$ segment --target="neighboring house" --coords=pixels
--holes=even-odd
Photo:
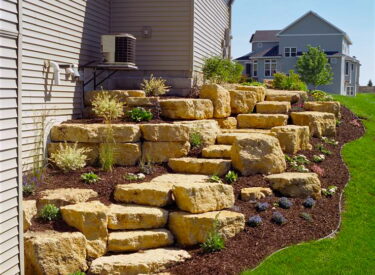
[[[117,89],[138,87],[140,80],[152,74],[165,77],[174,88],[174,92],[181,95],[189,92],[193,85],[195,79],[199,79],[204,58],[214,55],[230,56],[230,32],[232,0],[87,0],[52,1],[42,0],[1,0],[0,11],[0,184],[0,274],[22,274],[22,230],[23,221],[21,208],[22,194],[22,172],[32,166],[35,160],[35,155],[43,155],[44,146],[38,143],[43,132],[50,132],[44,125],[82,116],[83,96],[82,83],[70,79],[63,68],[60,73],[61,82],[58,86],[53,80],[53,72],[47,61],[53,61],[59,64],[75,64],[82,66],[90,62],[101,60],[100,35],[121,32],[132,33],[137,39],[136,60],[139,71],[126,73],[120,76],[128,78],[125,82],[117,77],[104,82],[102,86]],[[149,35],[144,35],[144,29],[150,30]],[[46,142],[43,136],[42,143]]]
[[[359,82],[360,63],[356,58],[350,56],[350,46],[352,42],[347,34],[315,13],[310,11],[282,30],[264,30],[256,31],[251,37],[250,42],[252,45],[252,49],[251,53],[236,59],[246,67],[244,73],[248,76],[261,82],[266,79],[272,79],[274,73],[279,72],[287,73],[292,69],[296,71],[295,66],[298,58],[307,50],[307,45],[316,46],[320,46],[326,54],[334,74],[332,84],[318,87],[320,89],[332,93],[346,95],[354,95],[358,92]]]

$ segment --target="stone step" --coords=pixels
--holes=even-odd
[[[179,99],[170,99],[160,100],[161,114],[162,117],[170,119],[177,119],[198,120],[205,119],[213,117],[214,110],[212,101],[208,99],[200,99],[183,98]]]
[[[223,134],[219,134],[217,137],[217,142],[218,144],[227,145],[232,145],[236,139],[242,137],[246,137],[250,134],[256,133],[265,134],[270,136],[274,136],[276,135],[271,132],[271,130],[257,129],[237,129],[233,130],[230,130],[226,132],[223,131]]]
[[[150,274],[162,271],[170,265],[183,262],[191,257],[187,251],[181,249],[171,248],[159,248],[130,254],[122,255],[105,256],[95,259],[92,263],[89,270],[89,274],[124,274],[129,275]]]
[[[291,108],[291,106],[290,102],[280,101],[263,101],[265,102],[261,102],[257,103],[256,108],[256,113],[263,114],[288,114]]]
[[[108,239],[108,251],[117,252],[132,252],[149,249],[164,247],[172,245],[174,242],[174,238],[171,232],[165,229],[155,229],[153,230],[126,231],[114,232],[110,232]]]
[[[320,138],[324,136],[331,137],[336,135],[336,119],[335,114],[322,112],[307,111],[305,112],[295,112],[291,113],[291,119],[292,117],[293,124],[303,126],[309,126],[310,134],[315,137]]]
[[[185,157],[187,158],[173,158],[169,159],[168,165],[174,172],[181,173],[199,174],[223,176],[230,170],[231,166],[231,160],[219,159],[193,158]]]
[[[230,159],[231,157],[231,146],[229,145],[211,145],[207,147],[205,147],[202,151],[202,156],[205,158],[213,158]]]
[[[310,131],[308,126],[287,125],[285,126],[280,126],[272,128],[271,132],[275,134],[279,141],[282,149],[284,153],[294,154],[301,150],[311,150],[312,148],[310,141]]]
[[[146,96],[144,91],[140,90],[105,90],[104,93],[105,92],[107,92],[116,97],[120,102],[124,102],[125,105],[125,103],[127,98],[130,97],[144,97]],[[97,95],[104,92],[102,90],[95,90],[91,91],[85,92],[84,102],[86,106],[90,106]]]
[[[168,217],[168,211],[160,208],[155,207],[134,205],[128,205],[112,204],[109,206],[108,223],[108,228],[114,230],[123,230],[146,229],[153,229],[162,228],[166,225]]]
[[[281,90],[267,89],[266,94],[265,100],[268,101],[287,101],[293,103],[297,102],[301,99],[299,98],[306,96],[307,98],[307,93],[304,91],[295,91]]]
[[[286,125],[288,120],[288,115],[280,114],[241,114],[237,116],[238,123],[238,127],[241,128],[245,128],[266,129],[270,129],[273,127]]]
[[[341,116],[341,113],[340,112],[341,106],[340,102],[336,101],[322,101],[314,102],[310,101],[312,102],[305,102],[304,105],[304,109],[308,111],[314,111],[331,113],[335,114],[336,118],[338,118],[338,120]]]

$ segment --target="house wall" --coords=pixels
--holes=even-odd
[[[0,274],[19,274],[21,269],[22,261],[22,238],[19,234],[22,230],[22,212],[20,208],[20,201],[22,197],[20,183],[19,135],[19,124],[20,118],[18,106],[19,106],[19,77],[20,73],[19,58],[19,9],[17,0],[7,1],[5,0],[1,2],[0,9],[0,85]]]
[[[44,67],[45,59],[61,63],[78,64],[82,65],[88,62],[100,59],[100,36],[109,32],[109,24],[110,10],[109,1],[103,0],[94,0],[86,1],[76,0],[66,1],[60,0],[52,1],[42,0],[38,1],[23,0],[23,30],[22,83],[23,92],[22,99],[23,110],[22,135],[24,169],[28,169],[35,161],[35,155],[42,153],[43,141],[40,145],[40,137],[43,133],[42,128],[48,133],[48,126],[55,122],[64,120],[81,115],[82,97],[82,84],[66,79],[65,69],[61,73],[61,85],[55,85],[51,68]],[[48,119],[43,119],[44,115]]]

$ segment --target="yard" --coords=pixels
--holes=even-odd
[[[254,270],[244,272],[244,274],[373,274],[375,269],[374,253],[375,249],[375,208],[374,204],[375,188],[375,145],[375,94],[360,94],[356,97],[350,97],[336,96],[335,98],[362,118],[367,130],[365,136],[344,146],[342,153],[344,159],[350,170],[351,179],[344,192],[344,209],[342,215],[342,224],[337,237],[290,247],[270,257]]]

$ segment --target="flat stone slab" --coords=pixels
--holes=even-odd
[[[184,183],[173,186],[173,194],[175,198],[176,203],[179,209],[185,211],[192,213],[204,213],[206,212],[220,210],[232,207],[234,204],[234,194],[232,186],[220,183],[200,183],[188,184],[190,183],[182,184]]]
[[[173,212],[170,214],[168,227],[174,235],[178,243],[185,246],[190,246],[205,242],[210,232],[212,232],[215,222],[217,220],[218,231],[227,239],[233,237],[244,229],[245,225],[245,216],[240,213],[224,210],[222,211],[216,211],[199,214],[193,214],[185,212]]]
[[[134,205],[129,205],[111,204],[109,207],[108,228],[114,230],[126,230],[143,229],[162,228],[166,225],[168,217],[168,211],[160,208],[155,207]]]
[[[184,142],[189,141],[190,137],[189,136],[190,127],[180,124],[176,124],[163,123],[159,124],[145,124],[140,126],[142,133],[143,138],[147,141],[160,142]]]
[[[32,219],[37,213],[36,200],[23,200],[22,204],[23,214],[23,229],[25,233],[31,226],[32,224]]]
[[[230,159],[231,157],[231,145],[211,145],[202,149],[202,156],[205,158],[217,158],[226,159],[226,158]]]
[[[318,101],[312,102],[314,101],[309,101],[304,103],[304,109],[308,111],[314,111],[323,112],[332,113],[339,119],[341,116],[341,111],[340,113],[341,106],[340,102],[336,101]]]
[[[173,158],[169,159],[168,165],[174,172],[181,173],[201,174],[208,175],[215,175],[222,176],[226,174],[230,170],[231,164],[231,160],[219,159],[207,159],[189,158]]]
[[[263,134],[271,136],[275,136],[270,130],[258,129],[238,129],[234,130],[231,130],[218,135],[217,138],[217,142],[218,144],[227,145],[232,145],[235,141],[237,138],[246,137],[250,134],[256,133]]]
[[[310,131],[308,126],[287,125],[285,126],[280,126],[272,128],[271,132],[275,134],[279,141],[282,149],[284,153],[294,154],[301,150],[311,150],[312,146],[310,143]]]
[[[158,97],[129,97],[127,98],[126,99],[126,105],[129,107],[150,107],[158,105],[159,99]]]
[[[174,238],[170,231],[163,229],[155,229],[153,230],[125,231],[115,232],[110,233],[108,239],[108,251],[117,252],[132,252],[141,250],[150,249],[168,246],[174,244]]]
[[[160,163],[167,162],[171,158],[176,158],[183,157],[187,156],[189,152],[191,147],[189,141],[185,141],[181,142],[144,142],[142,146],[142,153],[144,161],[149,159],[152,163]]]
[[[295,112],[291,113],[291,117],[293,122],[293,124],[303,126],[309,126],[310,132],[312,136],[320,138],[324,136],[331,137],[336,135],[336,118],[334,114],[330,113],[320,112],[309,111],[305,112]]]
[[[159,207],[163,207],[172,203],[172,191],[173,183],[167,182],[147,182],[145,183],[141,183],[127,184],[117,185],[115,189],[114,196],[115,200],[121,202],[129,204],[135,204],[153,206]]]
[[[130,254],[122,255],[105,256],[94,260],[91,265],[89,271],[90,274],[104,275],[117,274],[131,275],[146,274],[150,274],[162,271],[169,266],[182,262],[191,257],[189,253],[184,250],[173,248],[159,248]]]
[[[221,130],[217,121],[215,120],[194,120],[192,121],[182,121],[174,122],[174,124],[183,125],[189,127],[189,138],[192,133],[198,133],[200,134],[202,138],[202,142],[204,145],[208,145],[215,144],[216,139],[217,135],[221,132]]]
[[[241,200],[246,201],[250,201],[259,200],[264,198],[273,194],[272,190],[270,188],[260,187],[252,187],[248,188],[245,188],[241,189]]]
[[[205,175],[193,174],[166,174],[159,176],[151,180],[151,183],[155,183],[172,184],[172,186],[176,184],[185,183],[205,183],[210,181],[210,176]]]
[[[125,103],[127,98],[130,97],[144,97],[146,96],[144,91],[140,90],[108,90],[104,92],[107,92],[115,97],[121,102]],[[85,92],[85,100],[84,102],[86,106],[90,106],[97,95],[104,91],[99,90],[95,90],[93,91],[89,91]]]
[[[276,174],[265,177],[265,179],[271,183],[272,189],[277,191],[286,196],[301,198],[305,198],[310,196],[318,200],[321,196],[321,184],[317,174],[313,173],[307,173],[285,172],[287,173]]]
[[[307,97],[307,93],[304,91],[295,91],[281,90],[267,89],[266,94],[265,100],[268,101],[288,101],[292,103],[298,102],[299,101],[301,97]]]
[[[241,114],[237,116],[238,126],[240,128],[246,128],[265,129],[269,129],[273,127],[286,125],[288,120],[288,115],[280,114]]]
[[[160,101],[161,111],[161,116],[165,118],[172,119],[177,119],[184,120],[182,119],[194,120],[198,120],[205,119],[213,117],[214,110],[212,101],[208,99],[194,99],[183,98],[179,99],[166,99]]]
[[[104,124],[71,124],[66,123],[54,126],[53,126],[51,130],[51,141],[69,142],[98,143],[106,142],[108,129],[108,126]],[[114,139],[117,142],[139,142],[141,135],[141,133],[139,125],[133,124],[113,124],[112,127]]]
[[[264,101],[266,92],[266,88],[261,86],[256,86],[238,85],[238,84],[234,86],[235,88],[235,90],[246,91],[255,92],[255,93],[257,96],[257,101],[259,102]]]
[[[291,108],[291,104],[290,102],[278,101],[263,101],[265,102],[261,102],[257,103],[256,108],[256,113],[265,114],[288,114]]]
[[[234,117],[229,117],[225,118],[219,118],[214,120],[218,122],[220,128],[223,129],[236,129],[237,127],[237,119]]]

